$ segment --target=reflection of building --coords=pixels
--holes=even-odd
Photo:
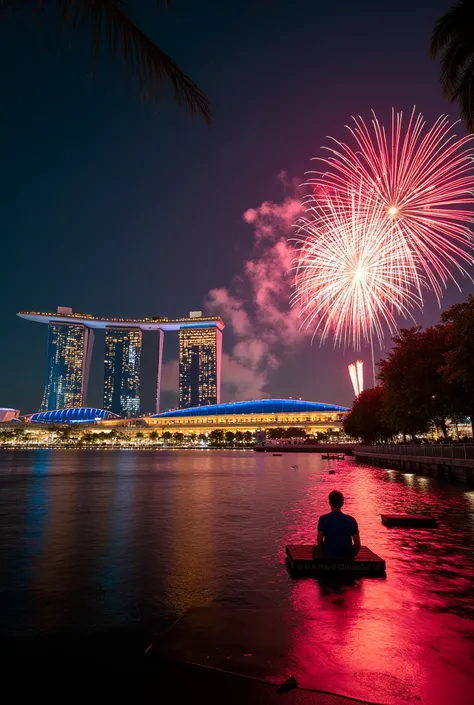
[[[140,410],[140,368],[142,333],[139,328],[131,329],[126,329],[115,327],[107,327],[105,333],[104,382],[104,398],[103,405],[104,409],[110,410],[117,415],[132,416],[138,415]]]
[[[222,332],[216,326],[210,327],[182,327],[179,332],[179,408],[185,408],[218,404],[220,400],[221,352],[222,348]]]
[[[93,332],[83,324],[71,324],[51,322],[49,326],[47,356],[47,376],[41,410],[46,411],[61,408],[82,406],[86,398],[88,377],[93,341]]]
[[[156,331],[159,337],[158,346],[156,410],[159,413],[163,342],[163,332],[187,330],[182,340],[191,340],[195,335],[195,344],[188,346],[183,342],[185,366],[188,404],[208,404],[218,402],[220,397],[220,368],[223,322],[219,317],[207,317],[198,312],[191,313],[189,317],[176,319],[161,317],[137,319],[95,317],[89,314],[74,313],[70,308],[58,307],[57,313],[19,312],[19,316],[25,319],[49,324],[49,330],[47,382],[43,402],[41,406],[42,411],[83,406],[85,403],[94,329],[106,329],[106,342],[104,399],[107,408],[113,409],[122,414],[137,414],[139,410],[139,375],[142,331]]]

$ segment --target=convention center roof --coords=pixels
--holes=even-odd
[[[33,423],[89,423],[106,419],[118,419],[118,416],[109,411],[97,408],[81,407],[34,413],[29,417],[29,421]]]
[[[260,399],[262,400],[244,401],[180,409],[164,412],[152,416],[157,418],[172,417],[223,416],[245,414],[272,414],[330,412],[347,412],[349,409],[345,407],[326,403],[289,399]]]

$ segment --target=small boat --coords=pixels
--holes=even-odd
[[[274,453],[272,454],[274,457],[278,457],[283,455],[280,453]]]
[[[293,465],[292,464],[291,469],[298,469],[298,465]]]
[[[330,470],[329,469],[328,474],[335,474],[335,470]]]
[[[345,455],[343,454],[322,454],[322,459],[331,460],[343,460],[345,459]]]

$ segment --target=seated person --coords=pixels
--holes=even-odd
[[[328,513],[320,516],[318,523],[317,544],[314,548],[315,555],[322,555],[326,557],[343,558],[354,558],[357,554],[361,546],[358,525],[356,520],[351,516],[342,512],[341,509],[344,503],[344,498],[341,492],[334,490],[329,495],[329,503],[332,510]]]

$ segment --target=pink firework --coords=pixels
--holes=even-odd
[[[377,209],[385,218],[380,233],[380,239],[388,229],[403,239],[411,252],[419,274],[416,286],[421,296],[421,279],[433,290],[439,301],[448,280],[456,282],[454,271],[473,279],[464,267],[473,265],[473,238],[469,227],[474,221],[474,162],[473,135],[458,137],[453,131],[454,125],[443,115],[428,129],[423,117],[413,110],[404,130],[402,114],[392,111],[391,129],[388,135],[374,113],[370,128],[361,117],[354,118],[354,125],[348,128],[353,139],[352,145],[334,140],[336,146],[327,148],[331,155],[326,158],[316,158],[327,166],[327,170],[313,172],[308,182],[316,199],[336,190],[344,200],[351,188],[361,193],[363,210]]]
[[[422,305],[419,293],[420,281],[416,263],[404,237],[387,220],[384,209],[375,204],[369,209],[360,193],[349,189],[344,192],[334,191],[318,201],[311,195],[304,202],[306,213],[298,222],[294,268],[295,276],[292,303],[299,306],[303,327],[311,327],[322,342],[331,334],[336,344],[350,345],[359,350],[362,343],[372,343],[374,337],[382,341],[386,329],[393,333],[397,328],[396,315],[410,316],[414,307]]]

